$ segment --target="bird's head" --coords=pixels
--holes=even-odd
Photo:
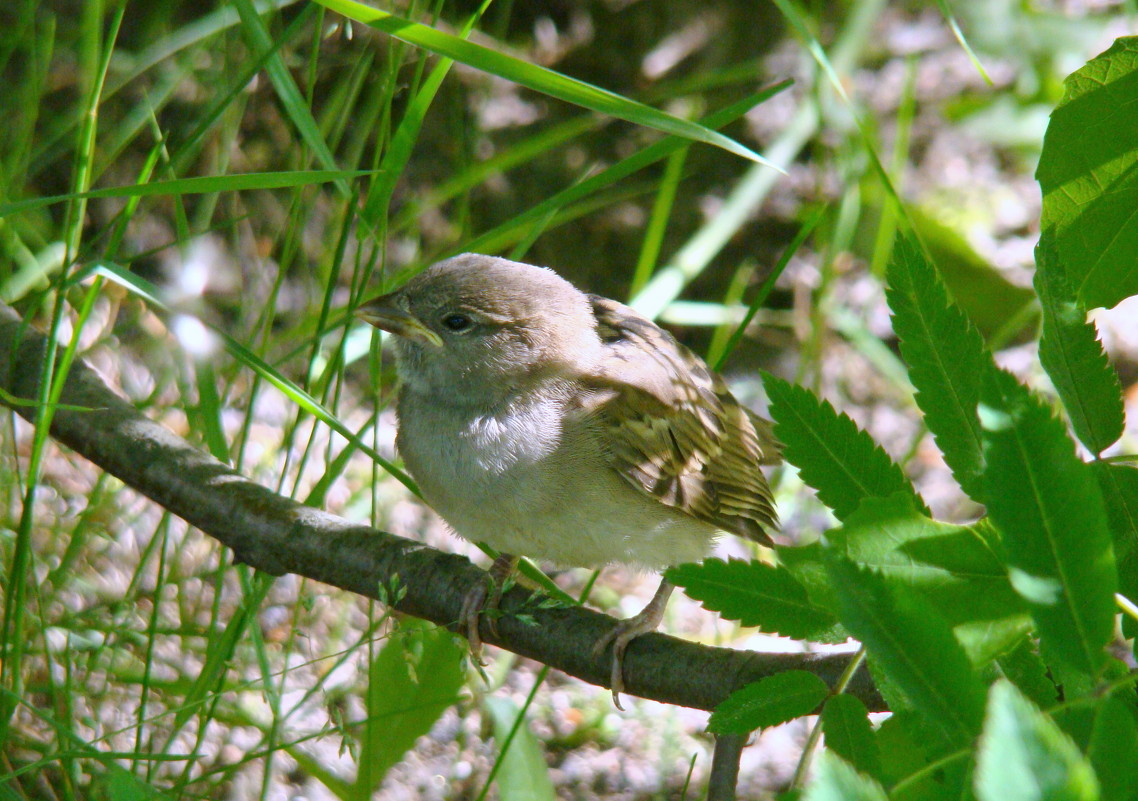
[[[490,404],[557,375],[570,376],[586,368],[597,356],[601,346],[589,298],[551,270],[489,256],[465,254],[432,265],[396,291],[371,300],[357,309],[356,316],[396,336],[396,351],[402,380],[412,391],[430,396],[434,401],[464,404]]]

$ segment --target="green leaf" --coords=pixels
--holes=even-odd
[[[812,605],[833,612],[836,608],[836,597],[830,584],[824,563],[825,548],[822,543],[817,541],[806,545],[777,547],[778,561],[805,589]],[[836,642],[844,642],[849,636],[839,624],[835,630]]]
[[[1052,415],[1048,407],[1004,371],[993,371],[987,378],[980,414],[985,440],[985,496],[991,520],[1002,533],[1013,587],[1027,600],[1040,635],[1045,659],[1057,658],[1070,668],[1093,678],[1107,660],[1104,649],[1114,630],[1115,566],[1102,496],[1088,465],[1078,459],[1063,424]]]
[[[1094,462],[1091,466],[1103,495],[1114,545],[1116,557],[1120,562],[1134,557],[1138,549],[1138,468],[1129,465],[1100,462]]]
[[[1043,193],[1042,230],[1054,229],[1059,257],[1068,274],[1082,308],[1112,307],[1127,296],[1138,294],[1138,103],[1138,37],[1124,37],[1067,78],[1063,100],[1051,115],[1036,175]]]
[[[856,697],[843,693],[830,698],[822,711],[822,725],[827,748],[847,761],[860,772],[876,778],[883,778],[879,749],[865,705]]]
[[[775,423],[775,434],[785,445],[784,458],[799,469],[803,480],[817,491],[819,497],[841,520],[851,514],[865,497],[885,497],[901,492],[908,494],[921,509],[925,506],[900,469],[879,446],[846,415],[837,413],[827,401],[819,399],[807,390],[764,372],[763,381],[771,403],[770,414]]]
[[[1043,323],[1039,346],[1040,361],[1050,377],[1066,409],[1076,435],[1091,452],[1098,454],[1122,437],[1124,425],[1124,412],[1120,382],[1103,349],[1094,325],[1086,319],[1086,313],[1077,304],[1050,236],[1045,232],[1036,249],[1037,267],[1034,282],[1043,309]]]
[[[917,391],[915,398],[924,415],[925,421],[953,474],[964,491],[975,500],[981,501],[979,480],[983,467],[982,442],[976,407],[980,394],[982,370],[991,368],[993,363],[980,335],[960,309],[952,302],[934,267],[914,243],[903,237],[897,240],[887,274],[887,298],[893,313],[893,328],[900,340],[901,353],[909,367],[909,377]]]
[[[1101,797],[1113,801],[1131,801],[1138,798],[1138,734],[1131,692],[1131,702],[1127,703],[1120,694],[1107,696],[1098,706],[1087,755],[1091,762],[1101,786]]]
[[[1030,615],[1025,612],[994,620],[975,620],[957,624],[953,629],[956,639],[961,644],[973,665],[981,668],[1013,651],[1025,637],[1033,633],[1034,625]]]
[[[878,782],[861,774],[839,756],[828,750],[819,757],[816,771],[806,790],[803,801],[887,801],[888,796]]]
[[[813,713],[829,693],[829,687],[816,674],[799,670],[789,670],[747,685],[733,693],[716,707],[709,719],[708,730],[717,734],[745,734],[755,730],[774,726]]]
[[[1116,559],[1119,585],[1118,591],[1133,602],[1138,602],[1138,468],[1125,465],[1095,462],[1091,467],[1103,495]],[[1138,625],[1129,615],[1123,615],[1123,632],[1129,637],[1135,636]]]
[[[554,801],[557,796],[550,778],[542,747],[524,720],[518,721],[518,717],[523,714],[513,702],[506,698],[488,695],[483,701],[490,714],[495,738],[500,750],[503,743],[510,740],[507,750],[499,755],[502,765],[496,780],[500,800],[505,801]]]
[[[893,585],[907,587],[919,592],[934,605],[951,625],[978,620],[996,620],[1025,612],[1025,607],[1011,586],[1004,561],[978,526],[967,527],[951,525],[933,520],[916,508],[910,495],[900,493],[886,498],[866,498],[839,528],[827,532],[828,540],[859,566],[873,568]]]
[[[464,653],[448,630],[411,618],[406,618],[386,645],[371,663],[366,701],[368,718],[363,728],[357,788],[367,798],[379,785],[389,768],[398,762],[419,737],[426,734],[446,709],[456,701],[464,682],[463,659]]]
[[[1033,638],[1025,638],[1020,645],[999,659],[998,666],[1002,675],[1011,681],[1035,704],[1048,709],[1058,701],[1058,690],[1038,652],[1037,644]]]
[[[1022,336],[1034,337],[1035,293],[1029,288],[1012,284],[999,269],[978,253],[959,231],[939,221],[919,206],[908,206],[908,212],[919,240],[930,255],[940,277],[956,305],[965,312],[970,322],[979,330],[985,341],[994,347],[999,343],[1017,339]]]
[[[113,763],[106,763],[106,773],[97,773],[93,776],[91,786],[91,797],[111,801],[159,801],[173,797],[164,794],[140,777],[134,775],[124,768]],[[17,794],[14,790],[8,795],[0,794],[1,801],[16,800],[27,797],[22,793]],[[0,785],[0,792],[11,787],[5,788]]]
[[[864,644],[879,666],[901,689],[914,706],[936,725],[948,742],[960,746],[970,743],[980,729],[983,713],[983,689],[967,657],[948,624],[932,605],[915,593],[902,587],[892,587],[877,573],[859,567],[847,558],[834,554],[827,562],[827,568],[838,599],[841,621],[852,634]]]
[[[992,686],[983,734],[978,748],[975,787],[979,801],[1094,801],[1099,798],[1098,785],[1091,765],[1059,727],[1006,680],[999,680]]]
[[[890,787],[890,801],[943,801],[947,799],[971,801],[974,797],[971,791],[974,763],[970,760],[972,744],[967,748],[946,745],[941,734],[927,718],[912,711],[903,711],[892,715],[882,723],[876,734],[882,755],[885,785]]]
[[[753,161],[773,167],[766,159],[730,138],[695,123],[677,118],[603,89],[442,32],[351,0],[315,0],[322,5],[351,19],[378,29],[398,39],[550,96],[608,115],[695,141],[706,142]]]
[[[764,631],[802,640],[825,638],[832,634],[837,621],[830,612],[811,603],[805,588],[788,570],[756,561],[707,559],[701,564],[686,564],[670,569],[666,576],[669,581],[683,588],[688,595],[700,601],[705,608],[719,613],[725,618],[738,621],[745,626],[757,626]]]

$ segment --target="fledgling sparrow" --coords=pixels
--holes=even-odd
[[[616,301],[583,293],[549,269],[482,255],[465,254],[432,265],[401,288],[360,306],[357,317],[394,334],[399,377],[397,448],[428,503],[464,538],[485,543],[502,553],[491,568],[493,590],[484,586],[466,596],[460,621],[476,658],[480,655],[479,613],[495,603],[520,554],[568,566],[599,568],[615,562],[655,570],[704,558],[721,530],[766,544],[777,519],[769,486],[759,466],[780,462],[780,450],[769,423],[741,406],[703,361],[658,326]],[[649,604],[596,643],[598,653],[613,642],[612,690],[615,699],[623,687],[622,660],[629,641],[658,627],[673,586],[664,579]]]

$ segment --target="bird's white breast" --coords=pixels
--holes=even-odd
[[[600,441],[571,409],[563,393],[533,393],[493,409],[462,415],[406,393],[401,397],[398,445],[408,468],[419,484],[427,501],[463,538],[484,542],[502,552],[548,560],[567,566],[600,566],[615,562],[658,568],[704,557],[714,535],[714,528],[667,506],[628,485],[607,463]]]

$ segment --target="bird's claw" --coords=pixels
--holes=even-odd
[[[482,657],[482,641],[479,629],[480,616],[487,603],[488,597],[487,587],[485,583],[480,582],[465,595],[459,617],[459,628],[466,634],[469,644],[471,659],[476,665],[483,666],[487,664]]]
[[[629,643],[644,632],[634,625],[627,625],[630,621],[625,620],[611,629],[594,644],[593,651],[594,656],[601,656],[611,642],[613,649],[610,677],[610,686],[614,704],[618,710],[624,711],[619,695],[624,692],[623,671],[624,654]]]

